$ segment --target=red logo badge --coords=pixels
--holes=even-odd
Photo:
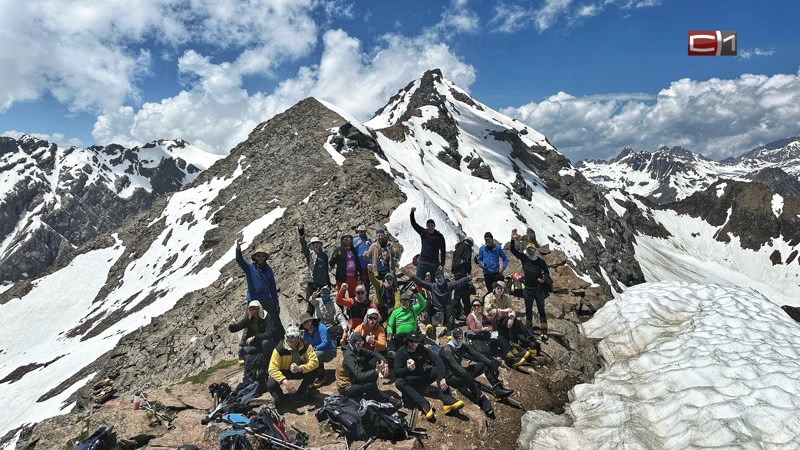
[[[711,31],[688,31],[688,55],[693,56],[737,56],[738,39],[737,32],[733,31],[724,31],[715,30]]]

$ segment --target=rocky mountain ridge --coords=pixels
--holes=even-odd
[[[0,137],[0,283],[36,278],[55,262],[83,244],[120,226],[131,216],[150,207],[157,196],[177,191],[221,157],[203,151],[179,139],[153,141],[140,147],[128,148],[117,145],[66,148],[28,135],[18,138]]]

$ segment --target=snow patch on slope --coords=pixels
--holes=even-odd
[[[778,194],[774,194],[771,200],[771,204],[772,210],[775,216],[779,218],[783,210],[784,200],[782,196]]]
[[[571,401],[563,417],[540,411],[525,413],[519,448],[531,449],[546,448],[562,449],[601,448],[795,448],[800,438],[800,417],[797,413],[800,402],[800,327],[777,306],[752,289],[672,282],[635,285],[604,306],[581,328],[588,337],[602,340],[598,346],[604,365],[592,383],[577,385],[570,393]]]

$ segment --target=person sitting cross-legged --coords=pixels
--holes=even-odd
[[[319,364],[319,377],[314,382],[314,387],[319,388],[324,382],[325,371],[324,363],[329,362],[335,357],[336,353],[335,343],[329,337],[327,327],[308,313],[304,313],[300,318],[300,322],[303,333],[303,339],[306,344],[310,345],[314,348]]]
[[[423,337],[418,331],[406,336],[404,346],[396,351],[395,357],[394,368],[397,389],[402,393],[404,403],[422,411],[428,421],[435,421],[435,411],[424,395],[431,383],[437,383],[445,413],[451,413],[460,409],[464,406],[463,402],[454,398],[446,381],[444,364],[438,355],[425,347],[422,343]]]
[[[474,378],[485,375],[498,399],[510,396],[514,391],[504,387],[499,379],[499,362],[480,353],[464,341],[464,334],[462,328],[454,328],[449,342],[440,350],[440,356],[444,363],[446,370],[446,379],[448,384],[457,389],[469,399],[480,406],[484,413],[491,418],[495,417],[492,405],[488,398],[483,395]],[[465,367],[461,366],[463,358],[475,362]]]
[[[294,394],[303,399],[308,399],[309,389],[321,373],[316,353],[313,347],[305,343],[301,337],[300,328],[294,324],[287,327],[284,340],[280,342],[273,352],[268,368],[269,378],[267,389],[274,398],[276,407],[280,406],[287,394]],[[302,380],[299,387],[290,380]]]
[[[243,318],[238,322],[231,320],[228,326],[229,332],[234,333],[245,330],[242,336],[239,352],[239,358],[243,364],[245,347],[252,347],[264,353],[265,358],[270,359],[273,350],[279,341],[283,338],[284,330],[283,326],[279,318],[274,314],[268,314],[263,308],[261,304],[258,300],[253,300],[248,303],[248,309]]]
[[[381,392],[378,387],[377,382],[379,377],[387,378],[389,374],[388,363],[380,353],[365,348],[363,336],[357,332],[352,332],[343,351],[343,360],[341,366],[336,369],[336,381],[338,393],[357,401],[363,398],[380,402],[387,402],[399,407],[399,402]]]

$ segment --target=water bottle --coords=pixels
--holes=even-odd
[[[142,400],[140,395],[138,394],[140,393],[135,393],[133,397],[133,409],[138,411],[141,407]]]

